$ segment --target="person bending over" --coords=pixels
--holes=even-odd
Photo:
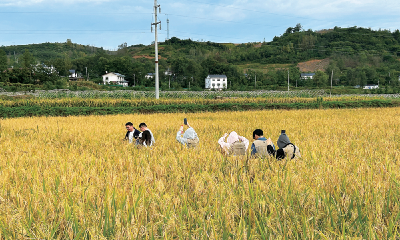
[[[184,126],[182,125],[177,133],[176,138],[176,140],[182,144],[187,146],[189,148],[196,148],[199,143],[199,139],[197,134],[193,128],[191,127],[190,127],[189,123],[187,123],[188,129],[184,132],[183,133],[184,128]],[[183,134],[183,137],[182,135]]]
[[[140,144],[140,139],[142,140],[142,145],[147,146],[153,146],[155,144],[155,140],[153,134],[150,129],[148,129],[147,125],[144,123],[140,123],[139,126],[139,128],[142,132],[139,136],[139,138],[137,142],[137,144]],[[146,141],[148,137],[148,136],[143,136],[143,131],[144,132],[147,131],[150,136],[150,142]],[[145,134],[147,135],[147,133]]]
[[[142,146],[148,147],[146,146],[152,146],[151,141],[152,135],[151,137],[151,132],[147,130],[146,130],[144,131],[143,131],[141,135],[138,139],[138,144],[137,144],[139,148]]]
[[[220,145],[222,152],[227,155],[239,156],[246,155],[247,150],[249,145],[249,140],[242,136],[240,136],[234,131],[232,131],[229,135],[225,132],[224,136],[219,139],[218,142]],[[225,143],[225,140],[226,136],[227,138]]]
[[[288,159],[293,159],[300,158],[301,156],[299,148],[291,142],[286,134],[285,130],[282,130],[277,142],[277,144],[279,148],[276,152],[276,159],[279,160],[286,159],[284,158],[288,157]]]

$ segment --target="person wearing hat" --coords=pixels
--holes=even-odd
[[[289,138],[286,134],[285,130],[282,130],[277,142],[277,144],[279,148],[276,152],[276,158],[277,160],[281,160],[287,157],[290,159],[300,158],[301,156],[299,148],[291,142]]]
[[[232,155],[237,156],[242,155],[246,155],[247,150],[249,145],[249,140],[242,136],[240,136],[234,131],[232,131],[229,135],[225,132],[224,136],[219,139],[218,142],[220,145],[222,152],[227,155]],[[225,140],[226,136],[227,138],[225,143]]]
[[[196,148],[199,143],[199,139],[197,134],[193,128],[188,123],[185,124],[189,127],[188,128],[185,132],[183,132],[184,128],[182,124],[176,136],[176,140],[182,144],[187,146],[189,148]]]
[[[291,143],[287,135],[286,136],[286,132],[287,131],[283,130],[282,129],[281,134],[278,139],[277,144],[279,148],[280,149],[284,147],[288,144]]]

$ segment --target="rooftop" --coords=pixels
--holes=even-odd
[[[227,76],[225,75],[208,75],[208,78],[227,78]]]
[[[316,74],[314,73],[301,73],[301,76],[313,76]]]

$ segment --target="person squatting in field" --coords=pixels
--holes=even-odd
[[[221,150],[223,154],[237,156],[242,155],[246,155],[247,150],[249,145],[249,140],[242,136],[240,136],[234,131],[232,131],[229,135],[225,132],[224,136],[219,139],[218,142],[220,144]],[[227,138],[225,143],[225,140],[226,136]]]
[[[125,125],[127,132],[125,136],[124,140],[128,140],[130,144],[131,143],[135,141],[134,140],[138,139],[140,132],[141,131],[139,131],[133,127],[133,123],[129,122],[128,121]]]
[[[301,156],[300,151],[298,147],[292,143],[287,135],[285,130],[282,130],[277,142],[277,144],[279,148],[274,155],[276,155],[276,159],[279,160],[281,160],[287,157],[290,159],[294,159],[302,157]]]
[[[155,140],[153,135],[150,129],[148,129],[147,125],[144,123],[140,123],[139,125],[139,129],[143,132],[139,134],[139,139],[137,139],[136,144],[140,146],[142,145],[147,147],[148,146],[152,146],[155,144]]]
[[[144,130],[146,131],[143,131],[137,141],[137,145],[140,149],[141,146],[146,146],[144,147],[151,146],[152,146],[151,141],[152,135],[151,137],[151,132],[148,130]]]
[[[184,133],[183,131],[185,126],[181,125],[179,130],[176,136],[176,140],[182,144],[187,146],[189,148],[196,148],[199,143],[199,139],[197,134],[193,128],[187,123],[188,128]]]
[[[257,129],[253,131],[253,137],[254,141],[251,147],[251,155],[260,157],[273,156],[275,152],[275,147],[271,139],[270,138],[266,139],[263,135],[263,131],[261,129]]]

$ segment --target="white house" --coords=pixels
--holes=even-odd
[[[72,69],[70,70],[69,71],[69,78],[78,78],[79,76],[77,75],[79,74],[75,72],[77,71]]]
[[[372,84],[370,85],[366,85],[362,88],[365,89],[369,90],[368,89],[370,90],[373,89],[379,89],[379,85],[376,85]]]
[[[226,89],[227,87],[227,76],[225,75],[208,75],[206,79],[205,77],[205,88],[208,89]]]
[[[313,79],[313,78],[315,75],[315,73],[301,73],[301,79],[305,80],[308,79]]]
[[[72,70],[74,69],[70,70],[69,71],[69,81],[82,81],[85,79],[80,75],[82,74],[77,73],[76,70]]]
[[[154,78],[155,77],[155,73],[147,73],[145,76],[146,79]]]
[[[101,77],[103,77],[103,84],[106,85],[108,84],[113,85],[121,85],[124,87],[128,87],[128,84],[129,82],[125,80],[125,76],[118,73],[117,73],[109,72],[111,73],[107,73]]]

